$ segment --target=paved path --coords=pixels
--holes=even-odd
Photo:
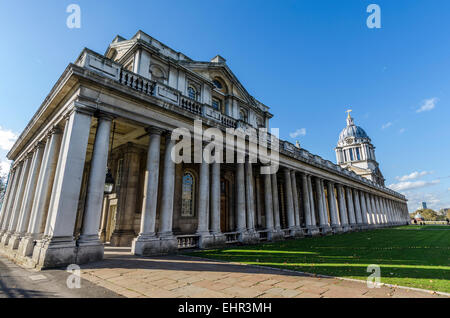
[[[68,298],[86,298],[109,297],[124,297],[115,293],[110,290],[89,282],[90,281],[81,281],[81,289],[68,289],[66,282],[69,275],[65,270],[49,270],[40,272],[24,269],[15,264],[4,257],[0,255],[0,298],[57,298],[61,297]]]
[[[106,248],[105,257],[103,261],[89,264],[82,266],[82,278],[126,297],[205,297],[222,298],[242,297],[246,298],[283,297],[417,297],[445,297],[431,293],[406,289],[384,287],[372,289],[367,288],[365,283],[329,278],[322,278],[307,276],[295,273],[288,273],[274,269],[265,268],[215,261],[204,260],[185,256],[170,256],[146,258],[131,255],[128,249]]]

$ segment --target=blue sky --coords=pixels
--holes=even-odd
[[[84,46],[103,54],[112,39],[118,34],[128,38],[141,29],[164,43],[196,60],[209,60],[218,53],[225,57],[230,67],[250,93],[270,107],[274,116],[270,126],[280,128],[280,137],[294,142],[297,138],[303,147],[335,163],[334,149],[339,133],[345,126],[345,110],[352,108],[355,122],[366,130],[376,147],[376,154],[387,184],[407,195],[410,200],[410,210],[415,209],[422,200],[433,208],[450,207],[450,107],[450,43],[448,36],[450,28],[450,1],[443,0],[425,1],[368,1],[356,0],[334,1],[317,0],[303,1],[253,1],[247,0],[205,1],[195,0],[173,1],[54,1],[1,1],[0,6],[0,25],[2,32],[0,59],[3,63],[0,79],[0,159],[6,167],[5,156],[14,138],[26,125],[67,65],[74,61]],[[366,8],[372,2],[381,7],[381,29],[368,29]],[[81,29],[68,29],[66,7],[73,3],[81,6]],[[295,139],[289,135],[298,130],[305,133]]]

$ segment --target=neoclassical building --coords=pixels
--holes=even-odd
[[[340,166],[345,162],[348,141],[352,138],[361,160],[370,166],[376,163],[370,139],[353,125],[351,117],[337,149],[338,165],[282,140],[276,139],[279,153],[279,169],[273,174],[261,174],[263,162],[250,160],[249,154],[240,162],[175,162],[171,155],[178,142],[171,137],[174,129],[194,130],[194,121],[201,121],[204,129],[214,127],[222,131],[229,129],[269,128],[269,122],[272,117],[268,107],[251,96],[229,68],[224,58],[218,55],[208,62],[196,61],[140,31],[129,40],[116,36],[103,55],[85,48],[74,63],[69,64],[7,155],[13,162],[6,193],[0,214],[0,251],[16,261],[39,269],[98,260],[103,257],[104,244],[131,247],[134,254],[143,255],[170,253],[187,248],[201,248],[287,239],[406,224],[409,220],[405,197],[385,187],[380,179],[373,179]],[[208,147],[202,141],[199,147]],[[269,147],[275,150],[273,141]]]

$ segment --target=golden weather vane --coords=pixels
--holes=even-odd
[[[347,116],[350,117],[350,113],[352,112],[352,109],[349,109],[345,112],[349,115]]]

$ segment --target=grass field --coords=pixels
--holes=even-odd
[[[215,250],[190,251],[189,255],[197,256],[206,258],[281,268],[306,272],[366,280],[369,274],[366,270],[368,265],[373,264],[379,265],[381,269],[381,282],[392,284],[433,290],[445,292],[450,292],[450,226],[407,226],[321,237],[308,238],[249,246],[236,246],[228,248]]]

